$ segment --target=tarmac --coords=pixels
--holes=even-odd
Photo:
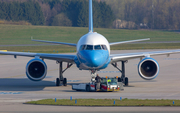
[[[151,57],[158,61],[160,68],[159,76],[155,79],[150,81],[144,80],[138,75],[137,68],[140,59],[129,60],[125,65],[126,67],[126,75],[129,79],[129,86],[124,87],[124,91],[114,92],[94,92],[76,91],[72,90],[71,84],[86,83],[90,82],[91,77],[89,71],[81,71],[74,65],[64,73],[64,77],[66,77],[68,81],[68,87],[60,86],[55,86],[55,80],[58,76],[58,70],[59,66],[55,61],[49,60],[45,60],[48,67],[48,71],[47,75],[45,79],[39,82],[35,82],[28,79],[25,74],[25,68],[28,61],[32,59],[27,57],[18,57],[18,55],[16,60],[13,56],[9,56],[1,55],[0,58],[0,112],[10,113],[33,112],[44,112],[42,113],[50,112],[54,113],[59,112],[96,112],[117,112],[132,113],[151,112],[161,113],[168,112],[175,113],[180,111],[180,107],[83,107],[61,106],[52,106],[32,105],[22,104],[28,101],[35,100],[51,98],[64,99],[68,99],[72,96],[73,99],[83,98],[104,99],[106,98],[111,99],[119,99],[120,97],[124,98],[133,99],[173,99],[175,100],[180,99],[180,64],[180,54],[173,54],[168,57],[165,55]],[[109,65],[108,68],[97,73],[102,77],[109,76],[113,77],[122,75],[113,66]],[[113,51],[110,53],[126,53],[148,51],[153,51],[151,50],[123,50],[121,51]],[[64,69],[67,65],[64,62]],[[119,62],[118,64],[120,67],[121,65]]]

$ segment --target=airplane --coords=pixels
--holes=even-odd
[[[122,54],[110,54],[110,46],[127,43],[142,41],[150,40],[149,38],[147,39],[142,39],[126,41],[117,42],[109,43],[107,39],[102,35],[98,33],[93,31],[93,19],[92,4],[92,0],[89,0],[89,32],[81,37],[78,42],[77,44],[71,43],[59,42],[40,40],[31,39],[32,41],[49,43],[56,44],[66,45],[76,47],[77,51],[76,55],[64,54],[54,54],[40,53],[18,52],[4,51],[0,51],[0,54],[8,55],[12,55],[16,58],[18,56],[33,57],[33,59],[28,62],[26,66],[26,74],[29,79],[33,81],[39,81],[43,80],[46,76],[47,72],[47,66],[45,62],[44,63],[44,59],[53,60],[57,61],[59,64],[59,76],[56,80],[56,86],[62,85],[66,86],[67,84],[67,79],[63,77],[63,73],[74,64],[80,69],[78,70],[90,70],[92,79],[91,80],[91,81],[95,81],[96,73],[98,71],[106,68],[110,64],[116,68],[121,72],[121,77],[118,78],[127,86],[129,81],[127,77],[125,75],[125,63],[129,60],[133,59],[140,58],[140,61],[137,67],[139,75],[144,79],[146,80],[150,80],[155,79],[158,75],[159,71],[159,67],[158,62],[154,59],[150,57],[152,56],[161,55],[165,55],[169,56],[171,54],[180,53],[180,50],[155,51],[151,52],[128,53]],[[67,68],[63,70],[63,62],[67,62]],[[121,62],[121,69],[117,66],[117,62]]]

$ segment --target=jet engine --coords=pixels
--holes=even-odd
[[[138,72],[141,77],[146,80],[151,80],[157,77],[157,76],[159,72],[159,65],[155,59],[151,58],[145,58],[139,62],[138,67]]]
[[[43,60],[35,58],[35,59],[30,60],[27,64],[26,69],[26,74],[29,79],[33,81],[39,81],[45,78],[45,77],[47,73],[47,68],[46,64]]]

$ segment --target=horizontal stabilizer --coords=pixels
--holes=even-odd
[[[146,38],[148,39],[140,39],[136,40],[124,41],[118,42],[110,43],[110,45],[114,45],[121,44],[130,43],[137,42],[150,40],[150,38]]]
[[[40,42],[48,43],[55,44],[65,45],[72,46],[76,47],[76,44],[71,43],[59,42],[52,41],[40,40],[36,40],[31,37],[31,41]]]

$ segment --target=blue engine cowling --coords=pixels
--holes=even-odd
[[[145,58],[139,62],[138,67],[138,72],[141,77],[146,80],[151,80],[156,78],[159,73],[159,65],[157,61],[155,59],[151,58],[147,57],[149,58]]]
[[[46,64],[43,60],[35,58],[35,59],[30,60],[27,64],[26,69],[26,74],[29,79],[33,81],[39,81],[45,78],[45,77],[47,73],[47,68]]]

